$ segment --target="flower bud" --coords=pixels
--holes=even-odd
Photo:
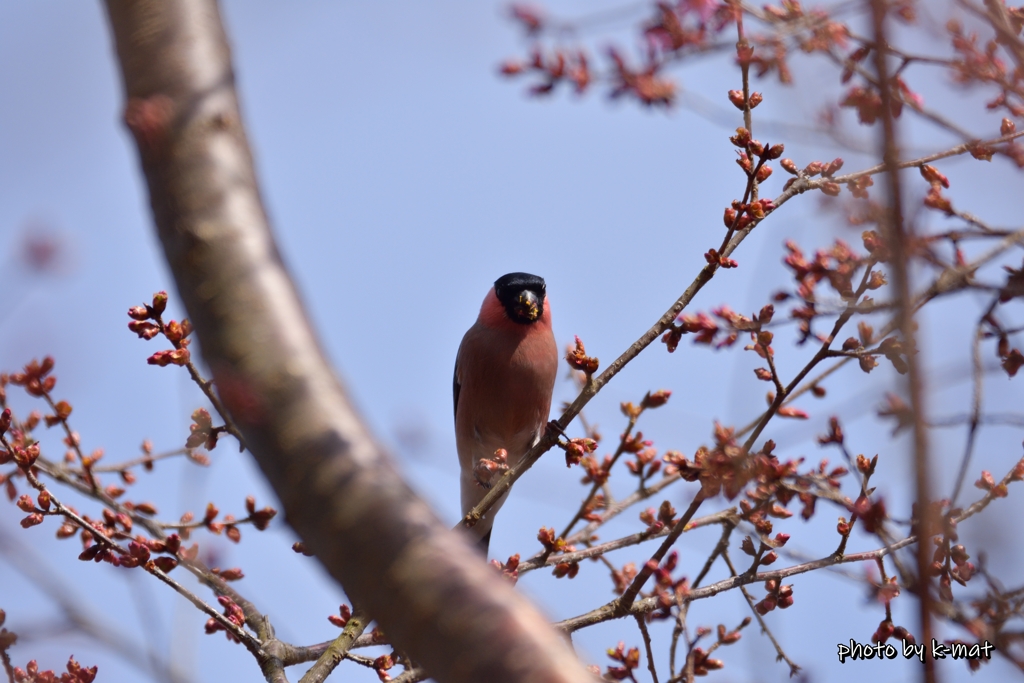
[[[826,166],[822,171],[822,176],[831,177],[843,167],[844,163],[843,158],[836,158]]]
[[[725,209],[723,220],[725,227],[732,228],[736,220],[737,215],[737,211],[730,207]]]
[[[151,307],[155,315],[160,315],[166,308],[168,297],[166,291],[160,291],[155,293],[153,297]]]
[[[745,148],[750,141],[751,140],[750,133],[746,128],[741,127],[736,129],[736,134],[730,138],[730,142],[735,146],[741,148]]]

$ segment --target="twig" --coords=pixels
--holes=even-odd
[[[636,614],[634,616],[642,636],[644,642],[648,664],[648,668],[651,674],[653,683],[658,683],[658,679],[652,651],[651,639],[649,634],[644,615]]]
[[[658,549],[641,569],[628,588],[616,602],[618,610],[625,610],[633,603],[644,584],[682,533],[686,528],[690,520],[705,499],[704,492],[700,489],[686,511],[675,524],[672,530]]]
[[[983,336],[983,325],[986,318],[991,315],[1000,300],[996,297],[989,306],[977,324],[972,344],[972,404],[966,444],[964,453],[951,497],[951,505],[955,505],[965,479],[974,448],[978,429],[981,422],[981,412],[984,381],[981,354],[981,343]]]
[[[408,669],[392,681],[392,683],[418,683],[427,679],[428,675],[423,668],[416,667]]]
[[[644,531],[580,550],[559,555],[551,555],[547,553],[542,553],[520,563],[517,569],[519,576],[537,569],[561,563],[572,563],[605,555],[612,551],[669,535],[673,529],[667,527],[655,533]],[[733,526],[739,521],[735,508],[730,508],[698,519],[686,525],[685,531],[716,524],[722,524],[726,526]]]
[[[365,629],[369,622],[367,615],[358,609],[354,609],[343,630],[299,681],[299,683],[322,683],[337,666],[351,648],[354,642]]]
[[[188,455],[189,449],[185,448],[179,448],[167,452],[151,455],[144,456],[119,463],[109,465],[92,467],[91,470],[96,473],[115,472],[120,472],[140,465],[144,465],[168,458],[180,455]]]
[[[775,648],[777,655],[776,661],[785,661],[790,669],[790,677],[794,676],[800,671],[801,667],[793,662],[786,654],[772,632],[761,614],[756,608],[754,599],[744,585],[740,585],[739,587],[754,616],[757,620],[763,633],[767,636]],[[731,574],[734,577],[739,576],[731,560],[727,550],[722,553],[723,559],[727,564]]]
[[[969,142],[954,146],[943,151],[927,155],[911,160],[897,162],[895,168],[899,169],[918,168],[933,161],[969,153],[977,145],[989,147],[1008,142],[1024,136],[1024,129],[1010,134],[978,142]],[[887,167],[884,163],[855,172],[833,177],[830,181],[840,184],[844,184],[864,176],[887,172]],[[817,188],[824,184],[825,180],[811,180],[809,182],[812,188]]]

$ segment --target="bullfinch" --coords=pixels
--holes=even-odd
[[[464,516],[484,498],[493,480],[499,476],[501,456],[495,459],[497,449],[504,449],[507,466],[513,467],[539,439],[547,423],[558,364],[558,352],[551,325],[551,315],[544,279],[535,275],[515,271],[500,277],[485,297],[475,324],[465,333],[457,354],[453,384],[456,442],[461,471],[461,503]],[[470,530],[486,554],[496,513],[507,498],[508,492]]]

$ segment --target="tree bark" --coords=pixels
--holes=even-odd
[[[282,504],[288,521],[336,580],[379,622],[390,641],[441,681],[578,682],[593,680],[541,614],[494,573],[464,540],[447,529],[405,483],[367,429],[326,360],[274,242],[262,203],[238,106],[227,40],[215,0],[106,0],[127,98],[125,120],[138,145],[155,223],[174,278],[221,397]]]

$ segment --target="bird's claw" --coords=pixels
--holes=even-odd
[[[558,436],[566,436],[565,432],[557,420],[551,420],[545,424],[545,438],[549,440],[557,440]]]

